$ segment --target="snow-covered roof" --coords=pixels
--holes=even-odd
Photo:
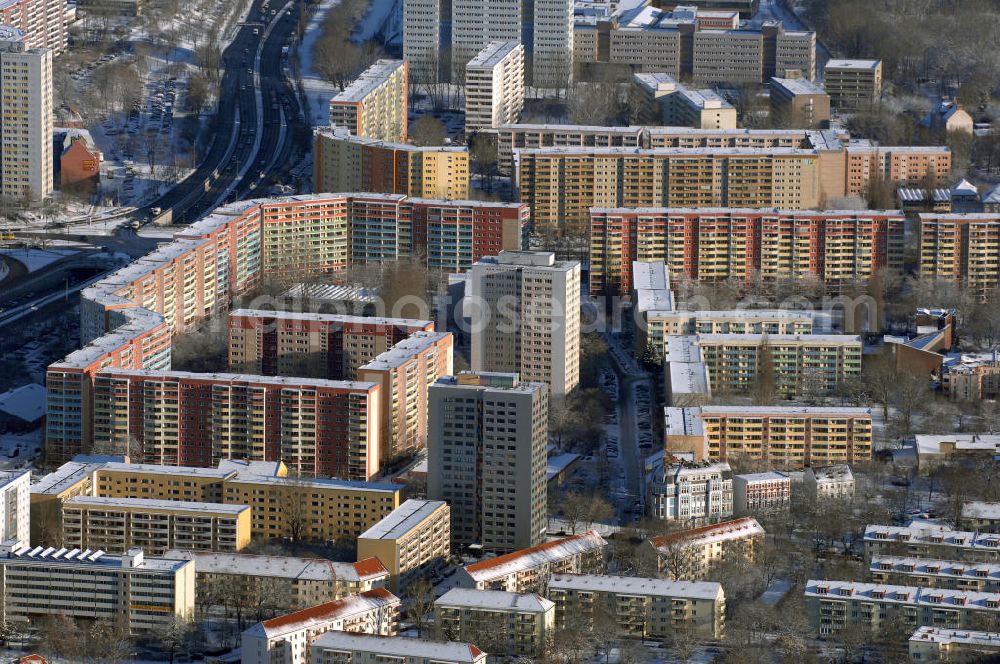
[[[950,606],[959,606],[971,610],[987,610],[1000,613],[1000,594],[938,588],[930,588],[847,581],[812,580],[807,581],[805,596],[812,598],[838,600],[850,597],[860,601],[869,601],[926,606],[933,608],[942,608]]]
[[[467,63],[467,68],[492,68],[501,62],[521,45],[518,40],[509,40],[507,41],[496,41],[489,44]]]
[[[779,416],[804,415],[821,417],[826,416],[845,416],[850,417],[871,416],[872,412],[871,408],[861,407],[848,407],[826,406],[811,407],[799,406],[740,406],[718,405],[707,405],[700,408],[701,413],[705,416],[728,414],[744,416],[766,416],[775,415]]]
[[[44,416],[46,408],[46,388],[36,383],[31,383],[0,394],[0,411],[28,423],[35,422]]]
[[[283,311],[247,309],[237,309],[228,314],[231,319],[240,317],[322,322],[335,324],[337,323],[361,325],[376,325],[393,326],[409,328],[425,328],[433,324],[434,321],[398,318],[358,316],[354,315]]]
[[[953,198],[957,196],[978,198],[978,191],[977,187],[966,179],[964,178],[951,187],[950,192]]]
[[[94,472],[104,467],[106,463],[85,463],[69,461],[63,464],[54,471],[44,476],[30,488],[33,494],[46,494],[57,495],[81,482]]]
[[[675,543],[681,543],[688,546],[703,546],[715,543],[752,537],[765,534],[764,530],[754,517],[750,517],[742,518],[675,532],[667,535],[653,537],[649,540],[653,547],[659,549]]]
[[[632,265],[633,277],[633,288],[637,290],[650,289],[659,290],[670,288],[669,276],[667,272],[665,263],[661,261],[633,261]]]
[[[827,62],[825,69],[843,69],[866,70],[874,70],[881,64],[881,60],[853,59],[832,59]]]
[[[581,574],[555,574],[549,579],[548,586],[550,590],[557,589],[612,593],[624,595],[656,597],[679,597],[693,599],[716,600],[723,590],[719,582],[679,581],[634,577]]]
[[[597,531],[589,530],[587,532],[555,540],[466,566],[465,571],[475,582],[486,581],[510,575],[527,569],[531,569],[605,547],[607,543]]]
[[[706,395],[710,394],[710,383],[707,364],[700,362],[681,362],[670,359],[669,364],[671,393],[676,395],[685,394],[697,395],[696,394]]]
[[[312,643],[314,653],[320,653],[325,650],[337,652],[365,652],[403,658],[425,659],[436,662],[447,662],[457,664],[475,664],[486,660],[486,654],[475,646],[467,643],[439,641],[402,637],[387,637],[356,633],[336,631],[329,631],[316,638]]]
[[[405,61],[399,60],[381,59],[374,63],[345,88],[330,100],[330,104],[351,103],[357,103],[363,101],[365,97],[381,85],[387,82],[391,75],[400,68],[405,66]]]
[[[137,511],[148,510],[183,513],[193,512],[219,515],[222,514],[234,517],[251,509],[248,505],[165,500],[159,499],[131,498],[84,496],[77,496],[68,500],[64,505],[68,508],[102,509],[129,511]]]
[[[771,78],[771,84],[783,88],[793,95],[821,95],[826,94],[824,89],[819,85],[807,79],[798,78],[794,79],[776,77]]]
[[[863,539],[867,542],[878,542],[899,541],[961,548],[966,549],[982,549],[997,550],[1000,545],[1000,534],[982,533],[953,530],[945,525],[934,526],[924,524],[907,526],[871,525],[866,527]]]
[[[243,476],[273,477],[277,477],[282,475],[284,471],[284,464],[280,461],[258,461],[235,459],[220,459],[217,470],[221,474],[237,473]]]
[[[355,583],[363,581],[388,578],[389,572],[376,557],[368,558],[354,563],[333,561],[322,558],[305,558],[172,549],[164,552],[162,558],[186,560],[193,560],[199,573],[240,575],[314,581]]]
[[[437,513],[447,506],[446,501],[408,499],[384,518],[360,535],[358,539],[397,539],[408,534],[423,522]]]
[[[918,557],[892,556],[873,555],[871,560],[869,569],[870,573],[888,572],[929,576],[964,577],[972,580],[979,579],[986,580],[993,584],[1000,580],[1000,564],[993,563],[947,560]]]
[[[786,481],[790,482],[790,477],[786,474],[775,471],[734,475],[733,480],[738,479],[746,483],[780,481]]]
[[[983,195],[982,200],[983,203],[996,204],[1000,204],[1000,183],[991,188]]]
[[[1000,502],[970,501],[963,504],[961,513],[962,519],[996,520],[1000,520]]]
[[[817,482],[831,482],[853,480],[853,474],[848,464],[834,464],[829,466],[811,467],[805,472],[811,473]]]
[[[377,588],[365,592],[304,609],[259,623],[245,631],[244,635],[271,639],[286,636],[293,633],[316,628],[328,623],[342,620],[395,605],[399,605],[400,599],[384,588]]]
[[[386,370],[401,366],[417,357],[422,353],[452,334],[448,332],[431,332],[419,331],[396,343],[393,347],[377,356],[362,366],[357,370]]]
[[[936,455],[941,453],[941,444],[952,443],[957,451],[980,451],[990,453],[996,453],[1000,448],[1000,434],[971,433],[969,434],[959,434],[939,435],[919,434],[914,437],[916,450],[922,455]]]
[[[295,285],[285,292],[281,297],[304,297],[312,299],[349,302],[374,303],[378,300],[378,294],[375,290],[358,286],[330,284],[313,284],[301,283]]]
[[[664,412],[664,433],[668,436],[704,436],[704,431],[703,421],[699,416],[701,409],[696,407],[665,407]]]
[[[547,458],[547,470],[546,468],[547,481],[551,481],[565,471],[575,462],[580,458],[580,455],[572,453],[564,453],[552,456]]]
[[[506,611],[526,613],[545,613],[555,606],[553,602],[537,594],[531,593],[517,593],[494,590],[479,590],[459,588],[453,588],[440,597],[435,603],[435,607],[456,607]]]
[[[112,462],[103,464],[95,470],[110,472],[124,472],[138,474],[160,474],[193,476],[212,478],[221,480],[230,476],[233,471],[220,468],[210,468],[183,466],[174,466],[151,464],[139,464]]]
[[[919,626],[908,640],[912,643],[921,642],[927,642],[945,645],[960,644],[977,648],[983,648],[1000,649],[1000,633],[995,633],[983,631],[974,631],[966,629],[951,629],[926,626]]]

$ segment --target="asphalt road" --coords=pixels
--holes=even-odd
[[[282,49],[295,29],[302,6],[301,0],[255,0],[246,19],[222,57],[223,72],[211,146],[197,169],[187,178],[147,206],[137,210],[134,216],[141,220],[150,219],[152,207],[172,211],[170,223],[183,224],[196,221],[222,202],[256,194],[274,181],[273,175],[287,168],[294,144],[284,138],[300,137],[310,130],[302,126],[299,103],[293,90],[282,75]],[[258,90],[262,95],[262,102],[258,110]]]

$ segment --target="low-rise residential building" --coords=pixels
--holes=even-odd
[[[697,460],[722,461],[741,458],[764,462],[774,467],[799,468],[808,465],[868,461],[871,457],[873,429],[871,409],[846,407],[721,406],[704,405],[699,407],[667,407],[664,412],[665,449],[669,453],[688,452]]]
[[[830,120],[830,97],[821,86],[805,78],[783,78],[775,77],[770,80],[770,106],[771,118],[778,126],[816,128],[827,126]]]
[[[971,115],[964,109],[962,105],[952,98],[944,97],[921,121],[921,125],[936,129],[943,129],[948,132],[960,132],[972,135],[975,122]]]
[[[525,74],[525,48],[519,41],[493,42],[466,64],[465,80],[466,92],[465,110],[465,129],[467,134],[484,129],[495,129],[505,124],[517,122],[524,104]]]
[[[882,87],[882,60],[867,60],[831,59],[826,64],[824,70],[824,86],[833,107],[842,111],[854,111],[867,109],[880,102]]]
[[[668,521],[674,521],[698,523],[703,522],[717,522],[733,517],[733,491],[732,472],[728,463],[698,464],[687,464],[665,459],[653,466],[647,480],[647,503],[651,516]]]
[[[961,509],[960,526],[966,530],[989,533],[1000,533],[1000,502],[974,501],[964,502]]]
[[[61,465],[55,470],[45,475],[37,482],[30,486],[30,542],[46,545],[61,545],[62,529],[62,504],[75,496],[84,495],[93,495],[94,472],[106,465],[102,462],[76,462],[70,461]],[[21,544],[30,543],[26,541]]]
[[[386,141],[405,142],[407,137],[409,88],[408,83],[408,63],[404,60],[381,59],[377,61],[349,85],[332,98],[329,103],[330,125],[344,127],[353,135]]]
[[[311,661],[311,651],[313,642],[324,633],[335,631],[391,636],[396,635],[400,599],[383,587],[263,621],[243,632],[241,647],[241,661],[245,664],[305,664]]]
[[[1000,434],[984,433],[965,433],[963,434],[945,434],[941,435],[921,434],[914,436],[913,445],[921,471],[925,471],[940,463],[960,459],[991,459],[1000,454]]]
[[[943,526],[932,527],[922,525],[900,526],[878,525],[870,525],[865,528],[864,537],[865,554],[869,559],[878,555],[890,555],[976,562],[1000,563],[1000,535],[989,533],[978,533],[970,531],[956,531]]]
[[[818,636],[833,636],[849,629],[878,629],[889,621],[898,620],[911,629],[922,626],[960,629],[982,624],[993,624],[1000,616],[1000,595],[992,593],[877,584],[848,581],[809,580],[806,585],[805,596],[808,617],[813,628]]]
[[[131,633],[140,633],[166,627],[176,620],[188,620],[194,617],[195,589],[195,565],[190,561],[145,557],[142,549],[132,549],[122,555],[112,555],[99,551],[36,546],[4,546],[0,558],[0,591],[2,598],[0,620],[26,626],[42,617],[60,615],[88,620],[125,620]]]
[[[655,536],[647,540],[641,546],[642,555],[653,555],[658,572],[672,579],[703,579],[713,567],[724,561],[729,560],[752,562],[757,547],[766,532],[753,517],[744,517],[735,520],[678,531],[662,536]]]
[[[411,581],[445,561],[450,556],[450,508],[446,502],[440,501],[409,499],[380,521],[359,536],[357,540],[357,554],[359,560],[374,557],[381,561],[390,574],[389,585],[393,591],[404,591]]]
[[[988,360],[980,361],[974,361],[967,363],[963,360],[959,365],[944,366],[941,376],[941,389],[951,400],[961,402],[979,402],[985,399],[997,399],[1000,395],[1000,361],[996,360],[995,351]]]
[[[733,507],[735,516],[744,516],[786,509],[790,506],[791,482],[789,475],[772,471],[752,474],[733,475]]]
[[[821,501],[833,499],[849,499],[853,497],[855,490],[855,481],[850,466],[846,464],[835,464],[827,466],[817,466],[806,468],[803,477],[803,484],[805,492],[812,500]]]
[[[259,581],[264,581],[271,586],[273,593],[287,599],[289,609],[296,610],[330,602],[351,595],[355,595],[388,585],[389,572],[377,558],[367,558],[354,563],[333,561],[322,558],[305,558],[171,549],[163,553],[163,558],[179,560],[192,560],[195,564],[198,588],[219,587],[229,585],[251,587]]]
[[[605,566],[605,550],[608,542],[595,531],[591,531],[551,541],[532,547],[466,566],[458,571],[457,587],[480,590],[501,590],[514,593],[541,592],[550,576],[555,573],[603,573]]]
[[[601,613],[610,617],[623,635],[644,639],[663,638],[680,632],[693,633],[703,638],[716,639],[722,636],[725,612],[725,597],[722,586],[718,582],[676,581],[638,577],[556,574],[548,582],[548,596],[556,605],[556,626],[563,629],[575,625],[592,628]]]
[[[466,641],[478,643],[500,656],[537,658],[543,656],[554,634],[556,615],[556,605],[551,601],[535,593],[514,593],[491,590],[476,590],[453,588],[437,599],[434,605],[436,622],[442,633],[450,641]]]
[[[1000,633],[962,629],[919,626],[908,640],[908,651],[912,662],[926,663],[974,661],[979,658],[996,657],[1000,652]]]
[[[400,637],[383,637],[343,632],[327,632],[313,641],[311,664],[382,664],[389,662],[396,664],[485,664],[488,654],[470,643],[452,642]]]
[[[132,498],[116,498],[77,496],[62,505],[63,546],[72,548],[100,550],[119,554],[133,548],[141,548],[150,555],[158,556],[170,548],[232,552],[238,551],[250,544],[251,536],[251,510],[249,506],[212,503]]]
[[[941,560],[903,556],[873,555],[869,564],[869,572],[873,582],[882,583],[986,592],[1000,592],[1000,564],[951,560]]]

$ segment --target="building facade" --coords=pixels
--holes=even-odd
[[[993,563],[974,563],[956,560],[941,560],[900,556],[874,555],[869,564],[869,572],[872,580],[877,583],[918,586],[995,593],[1000,591],[1000,565]]]
[[[832,105],[840,111],[863,110],[872,107],[881,100],[882,82],[882,60],[861,60],[831,59],[826,64],[824,70],[824,86]]]
[[[652,537],[640,545],[640,555],[652,556],[658,573],[668,579],[703,579],[716,566],[726,560],[752,563],[757,549],[762,541],[765,531],[753,517],[744,517],[729,521],[675,532],[665,535]]]
[[[251,511],[250,506],[134,498],[107,498],[87,496],[79,496],[64,503],[62,509],[63,545],[69,548],[99,550],[115,553],[123,553],[133,548],[140,548],[152,555],[159,556],[169,549],[176,548],[184,549],[235,552],[249,545],[251,537]]]
[[[438,566],[443,565],[450,555],[450,509],[447,503],[438,501],[409,499],[383,519],[360,535],[357,540],[357,555],[359,560],[373,557],[379,559],[390,573],[389,586],[394,592],[405,592],[410,582]]]
[[[488,551],[511,551],[536,545],[543,541],[546,530],[546,454],[548,423],[548,391],[543,383],[522,382],[516,374],[463,372],[455,376],[440,379],[429,388],[428,483],[427,494],[430,499],[447,501],[451,508],[451,538],[454,545],[480,544]]]
[[[693,523],[721,521],[733,517],[733,487],[732,472],[728,463],[700,464],[695,465],[671,464],[662,462],[654,466],[647,481],[647,503],[651,516],[668,521],[689,522]]]
[[[687,278],[702,281],[811,278],[831,286],[869,279],[882,270],[901,270],[903,257],[903,213],[896,211],[783,211],[771,209],[653,209],[597,208],[590,211],[590,285],[592,294],[611,294],[627,292],[627,279],[621,268],[628,261],[661,261],[667,264],[673,279]]]
[[[861,462],[871,459],[873,435],[871,410],[866,408],[814,407],[707,406],[697,407],[669,407],[665,409],[665,449],[671,453],[688,452],[696,459],[723,461],[731,457],[763,461],[775,467],[823,466],[836,463]]]
[[[39,37],[0,21],[0,196],[28,204],[37,204],[51,197],[53,189],[53,151],[52,147],[53,97],[52,62],[54,50],[44,47],[36,48],[30,44]],[[38,13],[35,20],[42,20],[49,4],[63,11],[59,3],[40,0],[28,0],[14,6]],[[4,5],[0,3],[0,19],[3,19]]]
[[[492,42],[467,63],[465,72],[466,102],[465,130],[467,134],[484,129],[495,129],[505,124],[517,122],[524,104],[524,47],[519,41]]]
[[[923,213],[918,216],[920,225],[920,274],[922,278],[947,280],[956,282],[964,287],[981,291],[1000,287],[1000,215],[992,213],[945,214]]]
[[[880,555],[891,555],[950,560],[962,560],[971,562],[1000,563],[1000,535],[989,533],[979,533],[968,531],[955,531],[945,527],[868,525],[864,533],[865,554],[870,559]]]
[[[488,640],[493,654],[514,657],[542,657],[554,635],[555,625],[556,605],[538,594],[452,588],[434,602],[437,624],[449,641],[466,641],[483,643]]]
[[[995,657],[1000,651],[1000,633],[921,626],[911,636],[908,643],[908,650],[912,662],[942,662],[967,661],[982,658]]]
[[[31,472],[27,470],[0,472],[0,542],[8,542],[13,541],[20,545],[27,545],[31,540]]]
[[[1000,533],[1000,502],[970,501],[962,504],[960,519],[960,526],[967,530],[990,533]]]
[[[51,49],[54,55],[58,55],[64,51],[67,46],[66,11],[65,5],[55,0],[7,0],[0,4],[0,24],[19,29],[24,32],[25,45],[29,49]]]
[[[683,630],[711,639],[722,637],[725,620],[725,597],[721,584],[716,582],[678,581],[633,577],[563,574],[556,574],[548,582],[548,595],[556,606],[556,626],[561,629],[580,624],[592,627],[602,614],[611,617],[619,632],[626,636],[643,639],[664,638]]]
[[[849,465],[845,463],[823,466],[812,466],[806,469],[803,476],[803,486],[806,493],[812,500],[821,501],[836,499],[844,500],[853,498],[855,490],[855,482],[853,474]]]
[[[470,271],[468,294],[471,300],[471,366],[474,371],[515,372],[524,380],[547,383],[553,396],[564,396],[574,389],[579,381],[580,331],[580,263],[575,261],[556,261],[552,252],[506,252],[482,259]]]
[[[392,636],[396,634],[401,600],[384,588],[378,588],[261,622],[243,632],[241,642],[241,662],[248,664],[305,664],[311,661],[311,650],[313,642],[323,634],[331,631]]]
[[[44,616],[64,615],[72,618],[126,622],[132,634],[152,631],[168,626],[175,620],[193,619],[195,596],[195,570],[192,562],[145,557],[141,549],[132,549],[121,555],[111,555],[98,551],[36,546],[5,547],[7,548],[0,557],[0,589],[3,593],[2,620],[26,626]]]
[[[312,644],[311,659],[312,664],[382,664],[386,662],[397,664],[485,664],[488,654],[469,643],[438,641],[401,637],[383,637],[338,631],[330,631],[318,637]]]
[[[608,543],[595,530],[543,543],[526,549],[468,565],[458,571],[457,587],[475,590],[496,590],[514,593],[540,592],[544,590],[551,575],[558,573],[587,574],[603,574],[605,570],[605,554]]]
[[[791,481],[788,475],[773,471],[769,472],[737,475],[733,475],[734,513],[738,516],[744,516],[787,509],[790,505],[791,491]]]
[[[331,99],[329,105],[330,126],[346,127],[352,135],[384,141],[405,143],[407,137],[409,88],[408,83],[408,63],[404,60],[390,60],[384,59],[376,62],[347,87]]]
[[[782,78],[776,77],[771,79],[769,85],[770,93],[769,97],[771,116],[780,126],[795,127],[820,128],[830,124],[830,97],[822,87],[807,79],[799,78]]]

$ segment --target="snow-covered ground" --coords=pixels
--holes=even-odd
[[[329,122],[329,100],[340,91],[336,85],[325,80],[315,69],[313,54],[314,47],[322,35],[322,26],[329,11],[340,3],[340,0],[322,0],[317,7],[305,31],[303,39],[298,48],[298,54],[301,83],[307,101],[308,119],[313,126],[326,126]]]
[[[390,42],[398,35],[401,39],[402,25],[402,0],[373,0],[368,13],[358,27],[356,33],[352,36],[352,40],[361,43],[373,39],[385,25],[384,37]]]
[[[0,250],[0,252],[21,263],[27,268],[28,272],[35,272],[51,264],[68,256],[78,253],[77,251],[69,249],[49,249],[27,248],[19,248],[17,249],[10,249]]]
[[[8,433],[0,434],[0,470],[9,470],[23,467],[39,455],[41,443],[41,428],[25,433]]]

